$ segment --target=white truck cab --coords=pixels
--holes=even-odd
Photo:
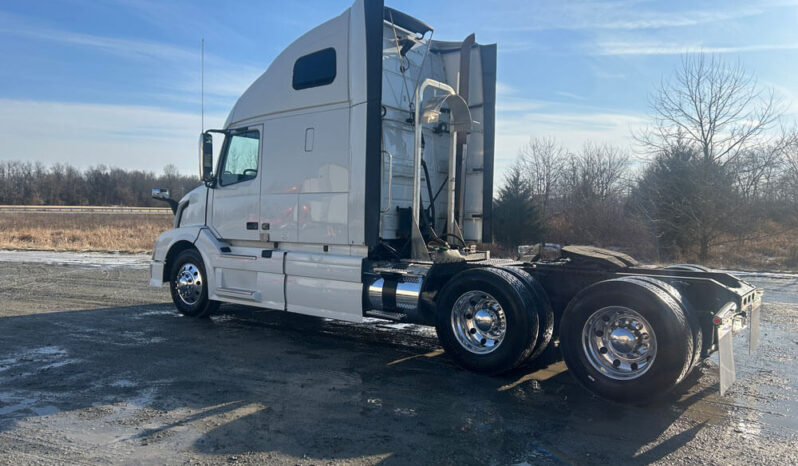
[[[209,300],[253,305],[358,322],[363,318],[364,259],[392,256],[391,249],[399,253],[413,235],[422,240],[420,214],[412,203],[430,205],[428,183],[438,194],[429,213],[440,234],[452,234],[458,242],[478,243],[490,235],[488,218],[491,209],[496,47],[474,44],[473,37],[464,43],[432,41],[432,27],[378,2],[359,0],[341,15],[313,29],[288,46],[236,102],[221,132],[225,137],[218,162],[211,162],[212,140],[208,133],[201,137],[203,185],[179,200],[174,228],[157,239],[152,267],[152,285],[170,282],[174,257],[179,249],[191,246],[201,255],[204,269],[203,285]]]
[[[700,359],[718,349],[730,355],[730,322],[757,322],[761,292],[729,275],[703,270],[637,268],[634,259],[616,252],[584,247],[541,249],[524,262],[492,259],[476,245],[491,242],[497,46],[476,44],[473,33],[460,43],[432,40],[434,28],[377,0],[357,0],[348,10],[294,40],[238,99],[223,128],[206,131],[200,136],[201,185],[176,202],[174,227],[155,240],[150,286],[169,286],[178,311],[191,316],[206,316],[223,302],[357,322],[369,316],[435,326],[445,352],[470,370],[500,374],[540,355],[557,336],[566,362],[579,381],[599,395],[623,401],[640,400],[668,390],[681,381]],[[213,161],[213,133],[224,136],[218,160]],[[722,371],[721,390],[734,380],[733,364],[730,374]]]

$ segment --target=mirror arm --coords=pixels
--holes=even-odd
[[[169,206],[174,214],[176,214],[178,206],[179,205],[177,201],[173,199],[169,198],[164,199],[162,198],[156,198],[156,200],[157,200],[168,203]]]

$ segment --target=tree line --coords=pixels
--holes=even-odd
[[[692,259],[705,262],[718,245],[735,240],[740,246],[767,225],[770,234],[795,232],[798,225],[798,131],[786,125],[783,102],[770,90],[759,87],[753,76],[737,64],[723,63],[719,58],[700,54],[684,56],[679,70],[652,95],[650,125],[633,136],[637,153],[609,145],[587,143],[580,151],[570,151],[553,138],[535,138],[522,148],[494,202],[496,240],[507,248],[542,241],[570,244],[577,243],[620,248],[647,259]]]
[[[151,206],[164,207],[164,203],[151,198],[151,188],[168,188],[172,197],[178,199],[201,183],[196,176],[188,176],[180,174],[175,166],[167,165],[161,174],[146,171],[111,168],[101,165],[82,170],[67,164],[55,164],[48,167],[38,162],[0,161],[0,204],[9,205],[38,205]]]

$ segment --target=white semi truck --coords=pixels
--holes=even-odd
[[[434,28],[377,0],[357,0],[348,10],[297,38],[239,98],[222,129],[206,131],[200,137],[201,185],[174,204],[174,228],[157,238],[151,265],[151,286],[169,285],[177,311],[194,318],[207,315],[224,302],[357,322],[368,316],[434,326],[445,352],[467,369],[492,374],[506,372],[539,355],[555,340],[571,373],[588,389],[608,399],[639,402],[661,395],[683,380],[699,360],[720,349],[721,392],[734,380],[731,334],[750,323],[750,349],[757,345],[761,291],[730,275],[690,266],[661,269],[643,268],[626,255],[590,247],[543,248],[523,261],[493,259],[475,246],[491,241],[496,70],[496,45],[476,44],[473,34],[460,43],[432,40]],[[217,162],[213,163],[213,132],[224,138]]]

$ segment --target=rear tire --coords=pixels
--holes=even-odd
[[[538,281],[529,273],[518,267],[498,267],[512,274],[524,283],[535,298],[535,304],[534,308],[537,312],[539,325],[536,343],[531,354],[527,357],[526,362],[530,362],[538,358],[548,347],[553,337],[555,320],[553,310],[545,291]]]
[[[694,367],[700,362],[703,345],[703,330],[693,308],[687,300],[678,289],[668,283],[649,276],[634,276],[633,279],[650,283],[660,288],[669,294],[681,307],[684,313],[687,317],[688,326],[693,336],[693,355],[690,366],[687,372],[680,381],[687,377]]]
[[[571,302],[563,314],[560,329],[561,348],[565,362],[573,376],[590,391],[610,400],[637,403],[655,400],[673,389],[690,371],[694,356],[694,338],[686,312],[680,304],[661,288],[633,277],[598,282],[579,293]]]
[[[196,249],[186,249],[178,254],[173,263],[170,273],[170,290],[173,301],[177,309],[181,314],[192,317],[205,317],[219,308],[219,301],[211,301],[208,297],[207,275],[202,257]]]
[[[519,365],[532,354],[537,340],[539,323],[534,297],[525,284],[512,274],[495,268],[469,269],[454,276],[440,293],[437,305],[436,329],[439,340],[446,352],[463,367],[473,371],[491,374],[499,374],[510,370]]]

